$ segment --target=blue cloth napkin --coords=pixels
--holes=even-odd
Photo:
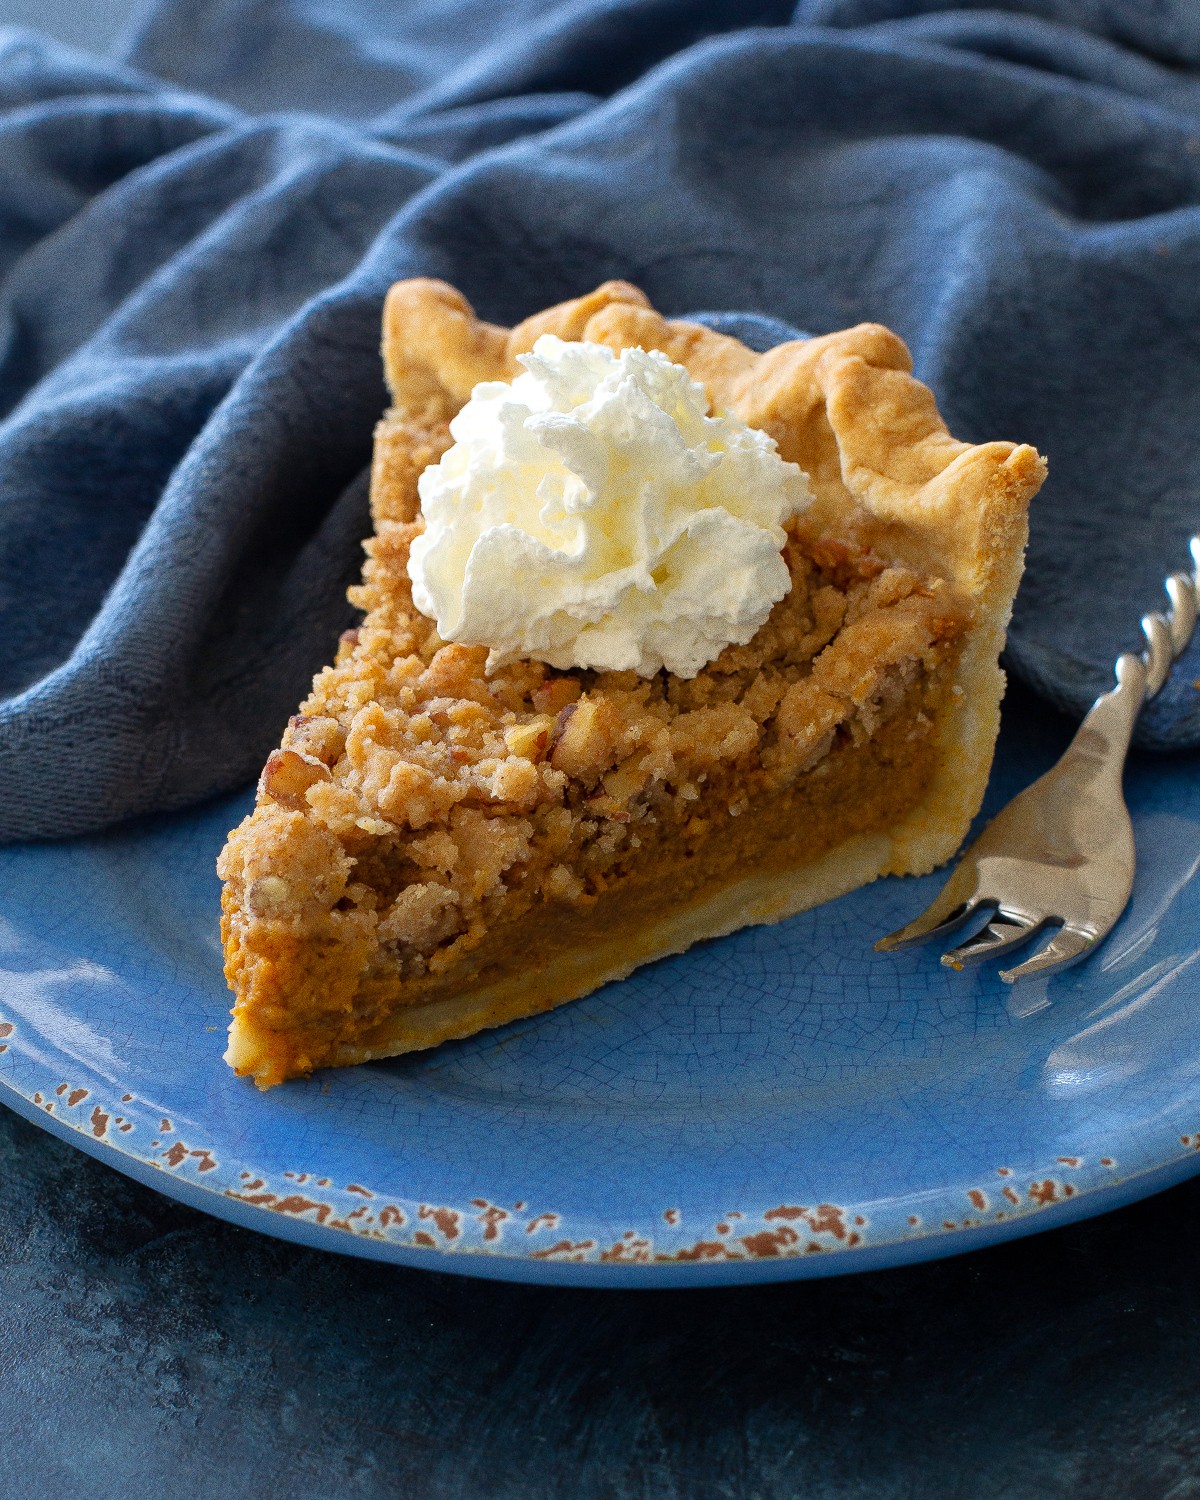
[[[88,58],[26,31],[0,31],[0,418],[0,839],[79,834],[144,810],[178,808],[251,779],[351,615],[342,591],[358,572],[373,425],[386,403],[378,356],[381,298],[395,278],[431,274],[458,285],[486,318],[507,324],[613,276],[636,281],[666,314],[724,308],[716,321],[759,345],[877,319],[902,334],[956,437],[1031,441],[1051,460],[1007,651],[1012,670],[1076,715],[1108,684],[1115,652],[1131,646],[1200,519],[1200,7],[1192,0],[1031,0],[951,9],[935,0],[660,0],[162,0],[116,61]],[[1140,724],[1141,743],[1159,748],[1200,744],[1200,652],[1193,652]]]

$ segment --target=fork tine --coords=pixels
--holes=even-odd
[[[940,960],[943,965],[959,970],[969,965],[1004,954],[1028,941],[1045,924],[1021,913],[999,911],[971,941],[945,953]]]
[[[972,862],[964,860],[953,873],[940,893],[925,911],[904,927],[877,941],[874,946],[877,951],[888,952],[949,935],[978,913],[982,907],[994,908],[997,903],[980,897],[978,893],[978,873]]]
[[[1085,933],[1064,926],[1047,947],[1014,969],[1000,971],[999,977],[1005,982],[1010,984],[1041,974],[1049,974],[1065,968],[1085,957],[1102,935]]]
[[[1116,686],[1098,697],[1058,763],[1009,802],[975,838],[939,896],[919,918],[875,943],[876,950],[889,951],[950,933],[981,910],[994,913],[975,937],[942,955],[941,964],[957,969],[1008,953],[1051,925],[1060,929],[1043,950],[999,976],[1010,985],[1033,975],[1052,974],[1087,956],[1108,934],[1128,903],[1133,883],[1135,848],[1132,825],[1122,792],[1122,771],[1136,719],[1144,703],[1156,695],[1192,637],[1200,610],[1200,533],[1189,540],[1194,572],[1173,574],[1165,580],[1170,610],[1142,617],[1146,649],[1138,655],[1123,653],[1115,663]],[[1031,1013],[1009,1005],[1013,1015]]]
[[[906,926],[878,940],[874,945],[876,951],[888,952],[942,938],[956,931],[974,916],[978,915],[984,903],[976,900],[950,908],[946,916],[937,909],[941,903],[936,903]]]

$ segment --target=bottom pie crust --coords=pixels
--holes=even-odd
[[[744,878],[711,894],[699,903],[674,911],[641,928],[624,929],[603,940],[589,933],[539,967],[528,967],[480,987],[396,1012],[358,1044],[340,1044],[312,1063],[312,1067],[349,1065],[426,1049],[522,1018],[542,1014],[625,977],[646,964],[684,951],[702,940],[719,938],[751,925],[775,923],[846,894],[889,871],[892,842],[884,833],[851,838],[812,864],[796,869]],[[225,1060],[239,1073],[263,1077],[272,1050],[271,1039],[245,1025],[232,1031]]]

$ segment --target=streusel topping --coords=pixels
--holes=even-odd
[[[219,873],[243,886],[250,911],[295,933],[353,927],[407,976],[441,972],[482,939],[512,897],[584,904],[596,900],[646,840],[702,841],[717,821],[741,815],[757,792],[778,789],[818,765],[837,743],[865,740],[898,709],[914,685],[937,670],[946,643],[962,631],[965,609],[956,589],[836,545],[812,547],[791,536],[784,552],[793,585],[749,643],[730,646],[696,677],[555,671],[533,660],[486,673],[487,648],[446,644],[410,603],[407,550],[423,523],[381,520],[355,602],[368,612],[364,625],[343,637],[336,664],[322,672],[260,780],[260,839],[248,824],[231,839]]]

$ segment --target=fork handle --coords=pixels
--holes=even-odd
[[[1177,573],[1167,578],[1164,585],[1171,604],[1165,613],[1155,612],[1142,617],[1141,627],[1148,646],[1141,654],[1123,653],[1115,663],[1116,687],[1098,697],[1079,729],[1071,747],[1095,758],[1100,754],[1114,758],[1116,774],[1120,776],[1136,719],[1143,705],[1158,694],[1169,675],[1173,663],[1189,644],[1196,625],[1200,592],[1200,537],[1193,537],[1190,544],[1197,571],[1193,574]],[[1102,752],[1097,735],[1101,736],[1105,747]]]
[[[1147,670],[1143,702],[1153,698],[1163,686],[1174,662],[1189,644],[1196,625],[1200,592],[1200,537],[1193,537],[1189,545],[1197,568],[1193,574],[1179,572],[1169,576],[1163,584],[1171,604],[1165,613],[1155,612],[1142,617],[1141,626],[1148,647],[1139,658]],[[1120,663],[1118,663],[1118,681],[1120,677]]]
[[[1200,595],[1200,537],[1193,537],[1190,546],[1197,567],[1194,574],[1175,573],[1164,582],[1171,605],[1165,613],[1155,612],[1142,617],[1141,626],[1147,645],[1142,654],[1124,653],[1115,662],[1116,686],[1096,699],[1062,758],[1064,763],[1090,762],[1095,768],[1090,774],[1115,779],[1119,798],[1123,769],[1135,725],[1142,707],[1159,692],[1169,675],[1173,662],[1189,644],[1196,625]]]
[[[1126,652],[1115,663],[1116,687],[1098,697],[1077,731],[1063,759],[1082,759],[1101,764],[1119,783],[1136,719],[1149,695],[1149,664],[1141,657]]]
[[[1196,574],[1175,573],[1164,581],[1171,607],[1164,613],[1155,612],[1142,617],[1141,627],[1148,646],[1141,654],[1123,653],[1115,662],[1116,687],[1098,697],[1080,726],[1067,754],[1095,761],[1108,761],[1119,782],[1136,719],[1145,703],[1157,695],[1167,679],[1173,663],[1189,643],[1197,621],[1197,606],[1200,599],[1200,538],[1192,538],[1191,549],[1198,568]]]

